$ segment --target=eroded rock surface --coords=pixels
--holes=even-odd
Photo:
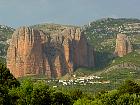
[[[22,27],[18,29],[17,29],[14,33],[11,40],[10,45],[7,52],[7,66],[13,74],[16,77],[20,77],[30,75],[45,75],[49,78],[58,78],[66,74],[67,73],[72,73],[76,68],[81,67],[94,67],[94,50],[89,44],[84,35],[82,35],[80,29],[78,28],[68,28],[62,31],[52,34],[54,35],[46,34],[42,31],[32,29],[28,27]]]
[[[119,34],[117,35],[116,44],[115,53],[117,56],[122,57],[127,54],[131,52],[132,52],[132,46],[128,38],[125,34]]]

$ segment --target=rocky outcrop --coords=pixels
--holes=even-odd
[[[117,56],[122,57],[127,54],[131,52],[132,52],[132,46],[128,38],[125,34],[119,34],[117,35],[116,44],[115,53]]]
[[[30,75],[41,74],[41,73],[43,69],[43,54],[42,45],[45,35],[40,31],[34,30],[27,27],[23,27],[18,29],[14,32],[14,33],[11,40],[10,45],[7,52],[7,66],[13,74],[16,77],[20,77],[24,75]]]
[[[32,29],[28,27],[22,27],[18,29],[14,32],[14,33],[11,40],[10,45],[7,52],[7,66],[13,74],[16,77],[20,77],[30,75],[45,75],[49,78],[58,78],[66,74],[67,73],[72,73],[76,68],[81,67],[94,67],[94,50],[89,44],[84,35],[82,35],[80,29],[78,28],[67,28],[62,31],[60,31],[51,35],[49,34],[45,34],[44,32],[37,30]]]

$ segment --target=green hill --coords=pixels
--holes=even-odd
[[[85,33],[90,42],[93,44],[97,51],[114,51],[115,40],[117,32],[118,33],[124,33],[130,37],[130,40],[134,43],[132,44],[136,44],[140,42],[140,30],[139,32],[140,28],[140,20],[136,19],[129,19],[121,18],[123,19],[119,18],[121,19],[105,18],[107,19],[102,19],[89,23],[89,25],[85,25],[84,30]]]
[[[87,38],[95,48],[96,52],[96,58],[95,56],[96,67],[98,68],[102,68],[107,67],[114,58],[113,51],[114,53],[115,48],[115,44],[116,36],[118,33],[122,33],[126,34],[129,38],[132,44],[135,51],[139,52],[140,50],[140,20],[138,19],[128,19],[122,18],[118,19],[108,18],[104,18],[106,19],[102,19],[89,23],[89,25],[85,25],[83,29],[84,32],[87,37]]]
[[[8,46],[9,39],[10,39],[14,30],[13,28],[7,26],[1,25],[0,26],[0,58],[3,59],[1,60],[5,62],[5,59]]]
[[[113,59],[112,62],[109,63],[107,67],[99,69],[100,68],[95,69],[85,68],[81,68],[77,69],[74,73],[77,77],[81,77],[93,75],[100,77],[102,78],[98,80],[101,81],[108,81],[111,83],[105,84],[106,88],[104,89],[109,89],[108,88],[112,89],[116,88],[120,85],[126,80],[133,80],[139,82],[140,82],[140,54],[136,52],[133,52],[123,57],[118,57]],[[100,91],[101,90],[105,88],[104,87],[103,85],[102,87],[98,87]]]

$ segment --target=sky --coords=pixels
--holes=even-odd
[[[83,25],[87,24],[92,21],[94,21],[98,19],[110,17],[115,18],[136,18],[140,19],[140,0],[0,0],[0,24],[5,25],[7,25],[15,28],[18,27],[25,25],[31,25],[43,23],[56,23],[60,24],[79,25]]]

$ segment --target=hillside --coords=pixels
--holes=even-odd
[[[60,32],[69,27],[73,27],[77,28],[78,26],[69,25],[65,25],[50,23],[45,23],[43,24],[38,24],[31,26],[31,27],[35,29],[42,30],[47,33],[53,34],[59,32]]]
[[[14,29],[10,27],[2,25],[0,25],[0,59],[1,57],[2,61],[5,61],[6,54],[8,45],[8,41],[11,37],[12,33],[13,33]]]
[[[76,77],[77,78],[85,78],[85,82],[87,77],[97,77],[99,78],[94,78],[91,80],[87,80],[92,82],[88,82],[90,83],[95,82],[89,86],[93,86],[92,87],[88,87],[88,89],[93,91],[96,90],[96,91],[107,90],[111,90],[116,88],[120,86],[126,80],[133,80],[139,82],[140,82],[140,54],[136,52],[133,52],[123,57],[118,57],[113,59],[112,62],[110,62],[109,66],[106,67],[101,69],[97,68],[98,69],[84,68],[80,68],[75,71],[74,74]],[[67,75],[68,76],[65,76],[61,79],[68,79],[71,77]],[[88,85],[88,84],[86,84],[85,87],[86,90]],[[94,87],[94,90],[92,90],[93,89]],[[86,81],[85,83],[87,83]],[[73,76],[72,77],[73,79]]]
[[[87,24],[84,28],[84,31],[87,36],[87,37],[95,47],[97,51],[114,51],[114,46],[115,42],[114,38],[116,38],[116,34],[119,33],[123,33],[129,36],[133,44],[140,44],[138,43],[140,40],[139,36],[140,34],[140,20],[136,19],[127,19],[119,18],[121,19],[105,18],[107,19],[103,19],[92,22],[88,25]],[[108,47],[109,45],[109,49]]]
[[[79,76],[90,75],[96,75],[104,78],[102,79],[110,81],[111,86],[115,87],[121,84],[124,80],[129,79],[133,79],[137,81],[139,81],[140,79],[140,20],[136,19],[118,19],[106,18],[108,19],[103,19],[92,22],[88,25],[83,28],[84,30],[84,32],[88,39],[96,49],[96,56],[95,58],[96,68],[94,69],[81,68],[76,71],[75,74]],[[133,46],[133,52],[128,54],[123,57],[116,57],[114,56],[115,46],[116,36],[118,33],[122,33],[126,34],[129,38]]]
[[[132,44],[135,51],[139,52],[140,48],[140,20],[136,19],[131,19],[119,18],[121,19],[105,18],[107,19],[102,19],[89,23],[89,25],[85,25],[83,29],[84,29],[84,32],[87,37],[87,38],[92,44],[95,47],[96,51],[96,64],[97,68],[103,68],[107,66],[112,61],[114,57],[113,53],[115,49],[115,44],[116,36],[118,33],[122,33],[126,34],[129,38]]]

